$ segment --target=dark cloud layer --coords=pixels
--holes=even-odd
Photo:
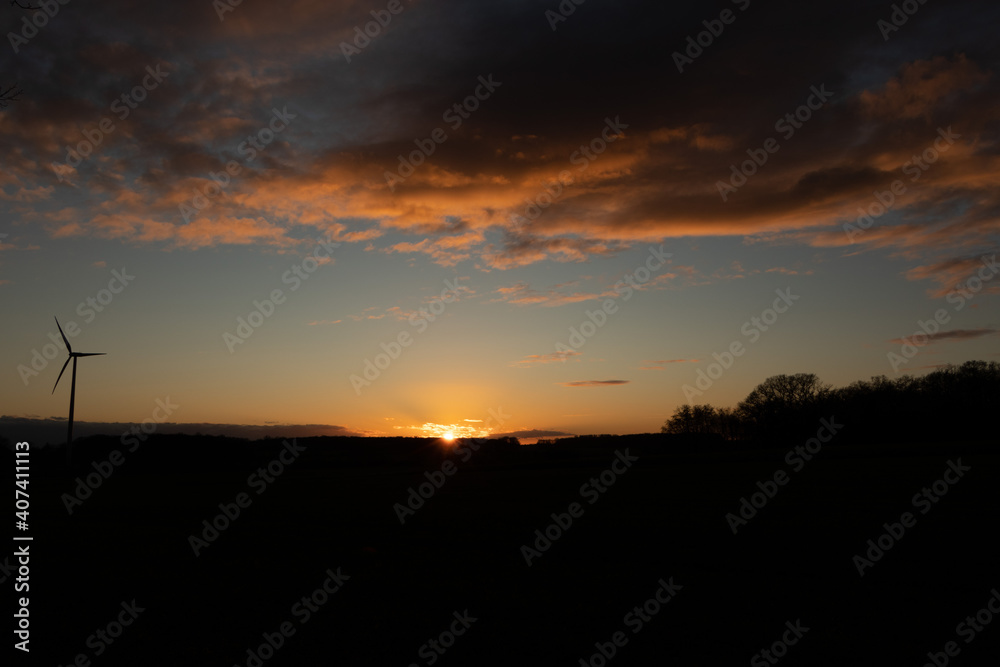
[[[156,424],[155,432],[163,434],[182,433],[190,434],[219,435],[255,440],[266,438],[284,438],[320,436],[363,436],[367,434],[341,426],[316,424],[309,425],[291,424],[259,425],[200,423],[167,423]],[[34,443],[64,444],[66,436],[66,421],[62,419],[0,416],[0,436],[30,441]],[[98,435],[121,436],[143,431],[137,430],[143,425],[135,423],[74,421],[74,438]]]
[[[0,197],[21,224],[38,225],[54,238],[89,236],[191,249],[224,244],[260,244],[283,251],[318,230],[386,252],[422,253],[444,265],[468,261],[484,269],[504,269],[545,260],[577,261],[618,252],[634,243],[675,236],[730,235],[858,251],[882,247],[922,265],[909,278],[942,281],[955,261],[995,249],[1000,231],[997,53],[994,34],[1000,8],[988,2],[928,4],[885,40],[877,25],[892,9],[863,2],[831,3],[584,3],[553,31],[544,13],[558,2],[465,3],[428,0],[403,3],[404,9],[348,63],[341,46],[385,4],[349,2],[242,3],[220,19],[210,2],[185,0],[173,3],[69,3],[27,42],[0,55],[0,76],[25,88],[24,98],[0,114]],[[679,74],[674,55],[726,8],[736,19]],[[717,185],[770,138],[781,147],[724,201]],[[448,139],[391,191],[384,177],[440,127]],[[210,186],[229,160],[241,170],[194,220],[185,221],[179,209]],[[856,235],[844,232],[896,179],[906,186],[885,215]],[[110,107],[157,66],[170,74],[122,119]],[[250,160],[240,146],[285,108],[295,118]],[[78,166],[66,165],[67,146],[78,146],[105,117],[116,126]],[[775,123],[806,105],[817,88],[831,93],[792,134]],[[925,169],[911,175],[912,160],[934,147],[943,127],[959,136]],[[442,114],[468,99],[478,106],[455,128]],[[4,8],[4,31],[18,31],[23,12]],[[473,97],[482,75],[500,83],[483,100]],[[592,161],[582,148],[607,145]],[[622,129],[612,142],[606,130],[610,121]],[[564,171],[573,179],[551,194]]]

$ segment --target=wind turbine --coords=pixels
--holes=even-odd
[[[56,319],[57,326],[68,351],[69,355],[57,379],[52,391],[53,394],[68,364],[72,359],[73,365],[69,414],[67,440],[67,462],[71,462],[71,449],[73,438],[73,427],[75,400],[75,391],[77,360],[80,357],[105,355],[107,353],[91,353],[73,352],[70,344],[59,324],[57,318],[53,318]]]

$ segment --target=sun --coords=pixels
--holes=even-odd
[[[452,431],[447,431],[442,435],[442,439],[448,442],[452,442],[455,440],[455,436]]]

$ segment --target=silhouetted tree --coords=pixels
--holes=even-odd
[[[1000,362],[970,361],[958,366],[949,365],[920,377],[906,375],[893,379],[880,375],[833,390],[812,374],[780,375],[770,377],[753,389],[735,408],[715,408],[710,405],[679,405],[660,430],[664,433],[697,435],[709,433],[729,440],[792,441],[810,437],[818,429],[820,418],[830,418],[851,428],[837,435],[837,444],[848,442],[907,442],[981,439],[995,441],[997,432],[995,413],[1000,402]]]
[[[745,433],[745,429],[739,415],[735,409],[726,407],[717,408],[715,417],[717,428],[717,433],[727,440],[738,440],[743,438]]]
[[[778,375],[769,377],[755,388],[737,407],[740,419],[754,436],[758,438],[785,440],[789,438],[796,438],[804,434],[802,430],[818,420],[821,412],[820,403],[828,394],[830,386],[823,384],[815,374],[800,373],[793,375]]]
[[[1000,395],[1000,365],[996,362],[970,361],[958,366],[949,365],[918,378],[908,374],[892,380],[882,375],[832,391],[828,401],[828,409],[857,426],[851,439],[873,442],[996,438],[995,418],[991,415],[996,409]]]
[[[742,431],[738,416],[732,408],[715,408],[709,404],[692,406],[685,404],[676,408],[673,415],[667,420],[661,428],[662,433],[681,435],[717,435],[729,440],[738,439]]]
[[[693,432],[693,423],[694,419],[692,406],[688,404],[683,404],[676,407],[673,414],[664,424],[661,428],[661,432],[671,434],[684,434]]]

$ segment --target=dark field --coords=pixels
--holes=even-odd
[[[787,448],[676,454],[677,448],[626,437],[571,451],[557,446],[477,451],[465,462],[453,456],[456,472],[402,526],[393,507],[442,464],[439,444],[424,440],[414,457],[374,464],[335,458],[324,439],[298,440],[307,449],[259,494],[247,477],[283,450],[278,441],[247,448],[242,460],[199,455],[199,446],[180,458],[168,435],[137,450],[69,516],[60,497],[76,485],[40,454],[32,472],[31,615],[33,664],[70,665],[81,652],[94,664],[167,665],[557,665],[604,664],[595,642],[610,652],[613,635],[622,632],[607,665],[924,665],[951,640],[959,650],[950,665],[995,665],[1000,648],[1000,614],[968,643],[955,626],[984,608],[1000,581],[999,505],[1000,455],[994,442],[880,447],[827,445],[796,473],[783,459]],[[789,474],[789,481],[734,535],[725,518],[779,469]],[[916,521],[861,578],[852,560],[907,511]],[[242,492],[251,503],[196,557],[188,540]],[[520,550],[577,501],[583,513],[528,566]],[[639,458],[602,493],[581,494],[581,486],[608,468],[624,449]],[[915,507],[911,498],[936,482],[957,458],[968,468],[936,503]],[[108,626],[132,599],[144,610],[109,646],[90,636]],[[466,611],[476,620],[441,654],[426,646]],[[338,570],[350,579],[307,615],[300,604]],[[645,605],[671,577],[675,596],[639,626],[632,608]],[[786,621],[809,629],[773,663],[755,655],[788,635]],[[294,632],[261,664],[247,656],[287,622]],[[79,445],[74,454],[81,475],[104,451]]]

